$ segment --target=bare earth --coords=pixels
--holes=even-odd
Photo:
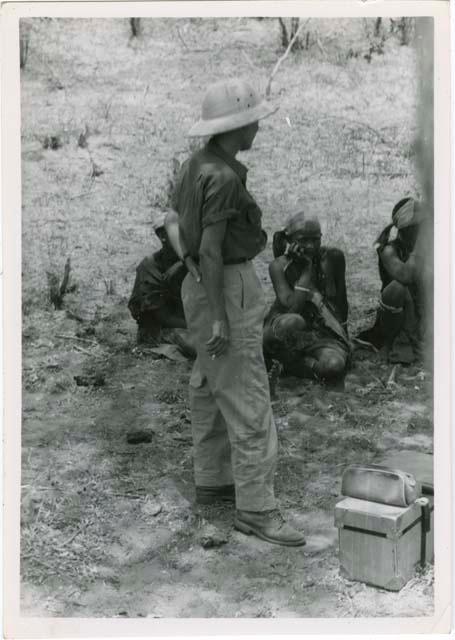
[[[188,151],[184,133],[196,115],[203,87],[220,73],[252,75],[252,63],[266,79],[279,53],[277,24],[273,21],[235,20],[182,23],[178,37],[175,21],[146,21],[140,42],[129,43],[127,20],[58,21],[38,21],[33,25],[29,62],[22,76],[23,150],[23,321],[22,610],[24,615],[92,617],[321,617],[418,616],[432,613],[433,573],[430,566],[396,594],[343,579],[339,574],[333,508],[339,497],[341,472],[347,463],[377,461],[386,453],[406,449],[433,451],[432,377],[418,367],[396,368],[395,383],[388,384],[392,368],[371,352],[359,352],[343,393],[331,392],[305,380],[280,379],[273,404],[281,444],[276,486],[281,508],[307,535],[305,548],[282,548],[233,531],[231,507],[196,508],[194,500],[187,387],[190,364],[167,361],[135,346],[135,327],[125,306],[139,259],[157,247],[148,224],[164,202],[173,158],[182,159]],[[351,334],[372,322],[379,286],[372,240],[388,219],[393,203],[417,188],[411,153],[415,104],[414,50],[387,39],[385,53],[371,59],[346,57],[346,50],[365,46],[362,21],[314,21],[308,25],[324,45],[324,54],[315,44],[285,62],[272,87],[272,98],[280,103],[280,115],[264,122],[253,151],[245,157],[251,189],[263,209],[266,230],[279,228],[285,215],[300,203],[322,219],[326,243],[338,245],[347,253]],[[46,270],[61,274],[66,257],[70,256],[77,290],[67,296],[63,311],[52,310],[47,300]],[[271,246],[257,259],[257,269],[271,299],[267,269]],[[127,432],[143,428],[151,433],[151,443],[127,444]],[[43,149],[44,137],[58,134],[63,142],[59,150]],[[89,149],[76,145],[87,124]],[[103,171],[94,178],[93,163]]]

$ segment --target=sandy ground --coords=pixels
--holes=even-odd
[[[255,75],[263,85],[279,54],[276,24],[271,21],[236,20],[187,23],[147,21],[140,41],[128,41],[128,21],[49,21],[33,24],[29,60],[22,77],[23,149],[23,321],[22,610],[25,615],[159,617],[300,617],[413,616],[431,614],[433,598],[432,567],[420,573],[397,595],[340,577],[333,509],[339,497],[342,468],[350,462],[379,461],[384,453],[406,449],[432,452],[432,378],[418,367],[396,368],[396,385],[387,385],[392,368],[370,353],[358,353],[344,393],[330,392],[310,382],[281,378],[273,402],[280,443],[280,460],[275,481],[282,511],[307,534],[307,546],[295,550],[273,546],[233,530],[231,508],[198,508],[194,505],[187,386],[190,365],[160,359],[135,347],[135,327],[125,307],[139,259],[156,247],[149,222],[165,204],[173,160],[181,160],[189,150],[183,134],[196,116],[203,87],[220,73]],[[379,291],[372,240],[388,218],[394,202],[417,189],[412,159],[415,101],[415,64],[413,51],[388,38],[384,54],[365,60],[365,28],[360,21],[313,21],[309,48],[285,62],[272,87],[272,99],[280,103],[280,117],[265,121],[253,150],[242,159],[248,163],[250,187],[264,211],[264,224],[269,233],[279,227],[286,214],[301,203],[322,220],[326,241],[341,247],[347,254],[351,333],[372,321]],[[71,279],[77,286],[60,312],[48,304],[47,271],[61,275],[67,256],[73,261]],[[272,295],[267,273],[270,245],[255,264],[270,300]],[[148,429],[152,442],[135,445],[126,443],[128,431]],[[45,137],[57,134],[63,146],[44,149]],[[87,132],[88,147],[77,146],[82,132]]]
[[[391,367],[369,359],[358,362],[348,377],[344,394],[325,390],[312,383],[291,378],[279,380],[274,407],[280,439],[280,459],[276,481],[280,506],[290,519],[307,533],[307,546],[297,549],[280,548],[232,530],[232,508],[195,507],[191,467],[191,438],[187,397],[188,364],[158,359],[132,346],[132,334],[125,335],[125,328],[132,325],[127,315],[118,310],[96,326],[92,344],[81,343],[92,356],[70,349],[74,343],[55,335],[76,335],[79,323],[67,319],[64,312],[46,313],[34,318],[41,328],[40,337],[31,343],[26,361],[27,376],[48,351],[50,341],[55,345],[52,358],[47,360],[44,386],[36,379],[24,399],[23,458],[23,609],[30,614],[67,616],[256,617],[400,616],[421,615],[432,608],[432,573],[429,569],[396,594],[343,579],[339,574],[333,508],[339,497],[342,468],[349,462],[379,461],[384,454],[403,449],[432,451],[432,423],[428,403],[431,385],[418,368],[397,371],[397,388],[386,388]],[[132,445],[125,440],[130,429],[145,429],[152,434],[151,443]],[[109,339],[116,349],[105,346]]]

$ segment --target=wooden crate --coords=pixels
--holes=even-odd
[[[341,573],[352,580],[356,580],[394,591],[400,590],[414,574],[423,554],[427,562],[433,562],[433,504],[430,498],[431,517],[430,522],[430,531],[423,535],[422,516],[422,507],[417,503],[405,508],[385,505],[353,498],[345,498],[335,506],[335,524],[339,530],[339,556]]]

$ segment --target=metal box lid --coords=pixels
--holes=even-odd
[[[348,527],[355,530],[374,532],[387,535],[391,537],[397,537],[402,535],[403,531],[413,526],[420,520],[421,514],[421,509],[419,505],[415,503],[407,507],[397,507],[348,497],[343,499],[335,505],[335,525],[338,527]]]

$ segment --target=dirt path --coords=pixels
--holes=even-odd
[[[231,507],[195,507],[191,465],[191,439],[186,388],[190,364],[161,360],[135,350],[131,332],[125,335],[128,319],[117,312],[96,326],[84,343],[55,336],[81,334],[81,326],[61,313],[37,314],[29,324],[40,328],[39,338],[30,337],[26,347],[23,446],[23,474],[22,603],[24,615],[162,617],[279,617],[410,616],[428,614],[432,606],[432,570],[414,578],[398,595],[342,579],[338,574],[337,531],[333,524],[333,508],[339,496],[341,470],[347,462],[377,460],[385,450],[412,448],[428,451],[431,447],[431,419],[425,401],[430,385],[416,369],[398,372],[399,387],[389,390],[384,383],[391,369],[368,359],[359,362],[348,377],[345,394],[325,391],[312,383],[288,379],[279,381],[274,408],[280,438],[280,458],[276,482],[280,505],[287,515],[307,532],[307,546],[288,550],[233,531]],[[139,429],[151,431],[151,443],[127,444],[126,433]],[[51,342],[56,347],[52,361],[46,356]],[[418,387],[419,403],[414,400]]]

